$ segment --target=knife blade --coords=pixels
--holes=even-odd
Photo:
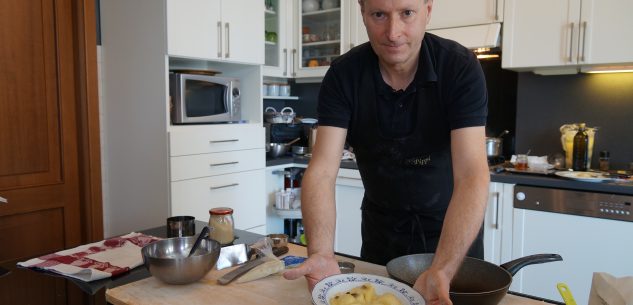
[[[262,257],[247,262],[243,265],[229,272],[218,279],[217,282],[222,285],[226,285],[228,284],[237,278],[243,275],[247,272],[256,267],[266,262],[266,257]]]

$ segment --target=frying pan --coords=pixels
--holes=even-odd
[[[561,261],[562,257],[557,254],[537,254],[516,259],[498,266],[480,259],[466,257],[450,284],[450,297],[454,305],[497,305],[506,294],[512,281],[512,276],[523,267],[529,265],[557,261]],[[395,279],[413,286],[419,275],[429,267],[433,260],[434,254],[415,254],[398,257],[388,262],[386,266],[389,275]]]

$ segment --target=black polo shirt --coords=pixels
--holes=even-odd
[[[429,33],[424,34],[417,71],[413,82],[404,90],[394,91],[382,78],[378,64],[378,58],[369,43],[359,45],[333,61],[322,82],[319,95],[318,112],[319,125],[339,127],[349,129],[353,117],[354,107],[359,107],[362,102],[357,99],[359,91],[365,92],[369,90],[375,92],[378,114],[377,120],[383,134],[396,138],[408,135],[416,125],[417,115],[417,105],[414,92],[422,87],[433,86],[437,88],[439,102],[444,106],[445,112],[436,114],[444,117],[450,130],[467,127],[485,126],[487,114],[487,94],[484,75],[479,62],[473,52],[453,41],[445,39]],[[361,70],[373,73],[374,83],[359,82]],[[360,67],[371,67],[371,69],[364,69]]]

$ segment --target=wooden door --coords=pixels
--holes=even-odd
[[[86,72],[97,63],[86,64],[84,28],[78,31],[77,16],[84,12],[76,10],[84,7],[71,0],[0,0],[0,196],[7,200],[0,204],[0,266],[13,271],[7,276],[0,278],[0,304],[81,304],[85,301],[74,285],[64,279],[40,274],[30,270],[16,268],[16,263],[34,257],[72,247],[103,236],[92,236],[87,228],[92,224],[83,211],[90,189],[84,183],[83,173],[85,162],[84,140],[91,131],[86,124],[86,96],[95,93],[86,91]]]

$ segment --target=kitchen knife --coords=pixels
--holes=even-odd
[[[227,273],[217,280],[218,283],[222,285],[226,285],[228,284],[237,278],[243,275],[252,269],[266,262],[267,261],[266,257],[262,257],[247,262],[243,265]]]

